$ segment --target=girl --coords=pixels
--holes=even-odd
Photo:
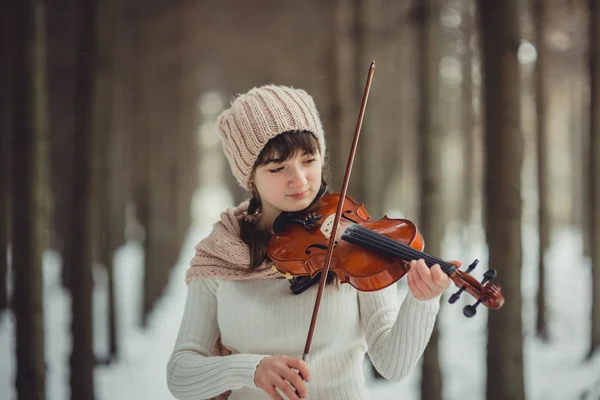
[[[323,129],[314,101],[305,91],[281,86],[267,85],[237,97],[218,119],[217,124],[224,152],[233,173],[241,186],[252,191],[252,199],[223,212],[210,235],[199,243],[186,275],[188,293],[182,321],[174,349],[168,363],[167,376],[169,390],[178,399],[228,398],[232,400],[274,399],[361,400],[370,398],[363,374],[363,362],[366,351],[379,372],[389,380],[398,381],[413,370],[428,343],[439,307],[439,297],[451,282],[438,265],[428,268],[423,260],[413,260],[406,276],[410,291],[400,306],[396,285],[374,292],[361,292],[346,284],[339,284],[331,271],[322,299],[310,354],[306,364],[301,359],[316,297],[318,279],[300,278],[287,279],[274,269],[265,252],[274,220],[282,212],[301,211],[308,207],[325,192],[324,162],[326,151]]]

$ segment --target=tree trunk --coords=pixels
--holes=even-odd
[[[473,52],[471,48],[471,39],[473,35],[473,28],[472,1],[466,1],[462,10],[462,70],[461,95],[462,113],[461,117],[463,138],[463,187],[464,187],[460,212],[460,218],[467,228],[469,228],[474,225],[474,212],[476,209],[476,184],[475,145],[473,105],[473,85],[472,74]],[[466,236],[466,242],[470,242],[470,237]],[[467,233],[470,229],[466,229]]]
[[[147,218],[144,226],[146,234],[144,245],[144,294],[142,314],[142,326],[147,327],[149,315],[166,288],[169,273],[176,260],[179,248],[177,241],[177,219],[175,211],[177,186],[178,181],[173,178],[173,171],[176,171],[176,138],[173,142],[164,132],[169,131],[173,120],[179,120],[181,115],[173,106],[180,94],[178,79],[179,74],[172,73],[177,55],[181,55],[181,37],[179,27],[181,23],[180,5],[167,7],[157,3],[155,9],[146,10],[142,24],[147,42],[142,54],[142,59],[149,61],[139,66],[144,69],[144,80],[148,80],[143,92],[148,101],[143,101],[150,117],[146,117],[147,129],[140,133],[146,136],[148,152],[142,155],[153,161],[146,165],[147,187],[147,199],[139,200],[147,202]],[[158,48],[163,54],[163,59],[155,59],[154,55]],[[163,97],[156,97],[150,92],[161,92]],[[157,79],[160,75],[164,79]]]
[[[352,59],[350,68],[351,74],[351,80],[349,84],[353,91],[351,95],[347,100],[351,110],[357,111],[348,115],[349,129],[343,133],[348,139],[347,152],[341,160],[345,172],[348,156],[351,145],[351,139],[355,131],[358,117],[358,112],[363,94],[370,60],[366,60],[368,27],[366,22],[369,5],[366,0],[351,0],[352,6],[352,18],[350,28],[350,34],[352,45]],[[372,140],[369,134],[363,134],[368,128],[368,119],[367,108],[361,129],[360,144],[362,151],[357,151],[354,162],[356,166],[352,172],[352,178],[348,185],[348,194],[358,201],[370,204],[369,209],[373,216],[379,215],[378,206],[369,202],[369,191],[368,172],[370,159],[369,155]]]
[[[523,339],[521,315],[522,304],[520,279],[522,262],[521,217],[522,213],[521,186],[521,172],[523,161],[523,140],[521,128],[519,66],[517,54],[520,43],[520,32],[517,0],[478,0],[478,9],[481,37],[482,71],[485,131],[485,224],[489,253],[489,265],[500,270],[498,280],[508,304],[499,310],[488,312],[487,377],[486,399],[491,400],[521,400],[525,399],[523,371]]]
[[[366,32],[364,11],[367,6],[364,0],[340,1],[336,1],[337,12],[334,18],[334,31],[336,46],[335,55],[336,59],[335,66],[337,70],[337,87],[334,104],[334,110],[339,113],[339,119],[334,122],[334,136],[339,139],[335,148],[333,171],[333,181],[330,188],[334,191],[340,191],[343,179],[353,136],[355,129],[361,100],[370,60],[365,60],[365,40]],[[360,202],[365,202],[366,184],[365,180],[368,158],[365,152],[357,151],[354,162],[356,166],[353,170],[348,187],[347,194]],[[369,146],[363,141],[365,136],[361,134],[361,147]],[[363,123],[363,133],[365,128],[365,123]]]
[[[97,2],[89,1],[78,5],[77,19],[78,25],[77,71],[75,93],[76,105],[74,146],[73,173],[72,223],[68,232],[68,239],[73,245],[65,261],[65,267],[71,272],[72,314],[71,328],[73,344],[70,359],[70,378],[71,398],[79,400],[92,400],[94,396],[94,381],[93,376],[95,361],[93,349],[92,324],[92,294],[93,290],[92,273],[92,243],[91,232],[92,190],[92,164],[94,93],[94,84],[96,61],[96,28]]]
[[[160,101],[153,93],[160,92],[164,89],[156,79],[160,74],[160,60],[153,56],[157,49],[165,50],[157,39],[160,34],[158,30],[160,26],[157,20],[162,17],[156,13],[151,4],[138,10],[140,14],[137,22],[139,55],[134,68],[138,69],[139,100],[137,114],[138,123],[136,127],[136,145],[134,149],[137,161],[136,166],[137,172],[135,182],[135,201],[138,221],[143,226],[145,234],[143,239],[144,259],[143,293],[140,323],[143,328],[147,328],[150,313],[154,307],[157,296],[157,289],[159,277],[157,269],[165,258],[164,251],[160,238],[162,227],[157,214],[164,199],[164,194],[154,191],[157,187],[162,191],[167,190],[161,187],[160,173],[162,169],[166,168],[165,155],[159,144],[160,119],[164,114]]]
[[[590,109],[591,113],[589,137],[589,155],[588,159],[590,164],[589,177],[590,249],[592,272],[592,303],[591,308],[592,312],[590,358],[600,346],[600,183],[600,62],[600,2],[596,0],[589,0],[590,22],[589,52],[590,56],[589,62],[590,68]]]
[[[331,7],[332,31],[332,44],[329,75],[330,90],[329,105],[329,142],[334,142],[338,144],[334,149],[329,148],[329,183],[331,190],[341,190],[340,183],[343,179],[345,170],[343,161],[344,155],[347,151],[347,140],[343,137],[348,125],[349,113],[346,99],[350,96],[350,91],[347,85],[349,81],[347,67],[351,63],[352,47],[352,40],[349,27],[351,23],[352,11],[350,3],[342,0],[334,0]]]
[[[535,89],[537,129],[536,133],[538,201],[538,226],[539,242],[538,255],[539,259],[538,270],[537,314],[536,327],[536,335],[546,341],[548,337],[546,315],[546,291],[545,254],[549,244],[550,233],[549,184],[547,155],[548,151],[547,145],[548,141],[547,124],[546,71],[545,67],[546,53],[546,47],[544,37],[547,6],[543,0],[534,0],[535,39],[537,54],[537,59],[535,67]]]
[[[404,216],[418,218],[420,199],[419,187],[420,171],[419,155],[415,148],[418,142],[420,133],[419,128],[420,120],[419,109],[420,83],[416,77],[420,66],[413,64],[407,67],[406,73],[401,74],[400,80],[403,90],[403,97],[401,106],[404,111],[404,117],[400,128],[403,132],[401,140],[397,151],[400,156],[401,182],[401,209]],[[418,39],[421,28],[421,18],[417,11],[416,2],[411,2],[405,17],[404,35],[411,41],[403,46],[402,55],[403,59],[412,58],[418,53]]]
[[[131,146],[132,194],[135,211],[136,223],[144,228],[144,236],[134,238],[144,244],[144,248],[148,248],[146,244],[150,239],[148,223],[149,219],[149,158],[151,145],[149,136],[152,123],[148,121],[152,116],[147,104],[152,97],[151,91],[154,87],[149,76],[154,69],[155,60],[145,60],[151,46],[148,41],[148,36],[145,29],[145,17],[139,8],[141,3],[139,0],[135,0],[131,6],[137,10],[131,12],[131,17],[127,26],[127,32],[132,42],[130,50],[131,58],[129,62],[132,72],[131,81],[132,91],[136,94],[132,99],[132,129]],[[150,287],[148,280],[151,276],[147,263],[148,256],[145,251],[143,264],[144,272],[141,305],[140,325],[144,326],[147,312]]]
[[[581,227],[583,223],[581,202],[582,185],[581,176],[582,127],[580,111],[581,105],[581,96],[579,64],[575,70],[570,74],[566,84],[569,108],[568,115],[568,128],[571,133],[569,145],[569,154],[570,168],[572,172],[572,176],[570,180],[570,187],[572,203],[571,212],[571,224],[576,227]]]
[[[179,183],[179,188],[176,194],[177,230],[178,234],[177,241],[180,247],[184,244],[192,224],[192,212],[191,203],[198,184],[198,168],[200,156],[197,145],[198,115],[196,105],[199,88],[198,84],[192,84],[197,73],[197,68],[193,64],[177,60],[173,61],[181,68],[180,78],[178,83],[179,105],[180,133],[175,157],[176,173]],[[179,10],[182,42],[180,48],[180,59],[186,59],[188,55],[197,52],[197,47],[193,46],[194,32],[198,31],[197,23],[191,24],[188,16],[190,12],[190,6],[194,6],[195,2],[185,1]],[[247,197],[247,193],[236,198]]]
[[[14,49],[13,91],[14,129],[11,136],[12,168],[12,254],[14,299],[13,308],[16,321],[16,387],[18,400],[45,399],[44,327],[43,284],[41,253],[44,247],[42,231],[43,224],[42,189],[42,172],[45,167],[43,148],[45,142],[44,131],[45,127],[44,78],[43,6],[41,2],[24,0],[19,2],[12,2],[7,12],[11,17],[12,44]]]
[[[95,95],[93,117],[93,160],[94,164],[93,171],[93,219],[94,223],[93,236],[93,248],[94,256],[106,270],[107,278],[108,347],[109,351],[106,363],[118,356],[116,312],[113,261],[113,252],[122,240],[116,233],[115,220],[112,216],[115,211],[114,207],[123,206],[120,212],[124,214],[124,204],[116,204],[112,200],[114,191],[113,182],[121,178],[111,171],[111,154],[115,148],[113,128],[112,109],[114,65],[113,60],[115,56],[113,43],[114,39],[112,26],[116,24],[115,11],[116,4],[111,0],[106,0],[99,4],[96,35],[98,39],[97,66],[95,73]]]
[[[354,1],[335,0],[332,5],[333,43],[331,66],[331,95],[329,108],[331,121],[330,142],[338,144],[328,149],[329,155],[331,178],[329,183],[331,191],[340,191],[351,144],[350,132],[354,132],[356,117],[353,110],[358,109],[357,104],[352,103],[353,98],[360,102],[360,97],[356,97],[358,84],[356,81],[355,66],[357,62],[354,55],[356,51],[356,42],[359,32],[355,32],[355,25],[359,24],[355,15],[359,3]],[[360,174],[353,171],[351,182],[360,179]],[[353,187],[349,184],[348,191],[349,196]],[[355,160],[358,160],[358,153]]]
[[[419,24],[418,43],[417,50],[419,54],[419,71],[418,78],[420,99],[418,113],[419,117],[418,132],[419,161],[421,166],[420,187],[419,229],[422,233],[427,247],[425,251],[429,254],[440,256],[444,230],[444,223],[445,219],[443,201],[443,189],[441,156],[444,140],[439,124],[439,68],[440,50],[438,44],[440,40],[440,0],[427,0],[416,3]],[[439,362],[438,328],[436,324],[423,356],[423,367],[421,383],[422,400],[440,400],[442,396],[442,377]]]
[[[0,313],[8,308],[8,294],[7,281],[8,265],[7,261],[8,239],[9,214],[8,205],[8,199],[10,192],[8,185],[8,165],[10,161],[9,156],[10,152],[7,150],[9,129],[14,129],[3,122],[4,126],[0,127]],[[8,115],[2,111],[9,109],[4,104],[0,104],[0,120],[7,120]],[[0,94],[0,102],[3,103],[6,98],[4,94]],[[2,55],[7,54],[2,51]]]
[[[14,108],[12,96],[14,92],[14,55],[15,45],[13,40],[15,15],[8,2],[1,2],[0,7],[0,60],[0,85],[3,89],[0,93],[0,311],[6,310],[8,306],[7,275],[8,271],[7,252],[9,243],[10,217],[10,179],[11,162],[10,137],[15,128],[14,121]]]
[[[393,90],[387,77],[396,76],[395,74],[388,74],[389,70],[379,63],[379,73],[375,75],[371,89],[374,96],[369,100],[365,111],[357,153],[356,164],[352,171],[360,171],[357,176],[352,175],[351,181],[361,179],[359,197],[360,201],[368,205],[368,210],[372,219],[377,220],[384,216],[387,191],[392,173],[396,167],[397,155],[393,150],[397,146],[398,134],[394,134],[384,128],[393,117],[388,114],[386,119],[383,111],[386,107],[378,107],[381,103],[397,103],[389,98],[397,95],[398,89]],[[352,117],[353,129],[347,132],[347,137],[352,139],[356,126],[360,102],[363,95],[370,62],[384,53],[380,48],[388,45],[389,39],[378,40],[391,30],[386,22],[386,13],[394,13],[392,7],[380,1],[368,1],[362,0],[356,2],[355,13],[355,76],[353,80],[356,87],[356,94],[351,99],[356,106],[357,113]],[[387,61],[391,63],[393,55],[389,54]],[[398,37],[390,33],[389,37]],[[344,162],[349,158],[347,153]]]
[[[73,1],[57,0],[47,0],[47,27],[48,48],[47,57],[48,89],[50,101],[48,105],[49,112],[50,174],[51,197],[52,201],[50,247],[62,254],[62,283],[65,288],[70,288],[70,271],[64,261],[66,255],[70,253],[72,244],[67,238],[69,227],[72,223],[72,206],[71,202],[74,197],[73,172],[73,143],[75,134],[75,88],[77,44],[77,10]]]

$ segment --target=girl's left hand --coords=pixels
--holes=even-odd
[[[440,265],[436,264],[429,268],[426,264],[423,259],[410,261],[410,268],[407,275],[407,281],[409,289],[415,298],[422,301],[429,300],[441,295],[450,285],[451,279],[441,269]],[[462,265],[459,261],[448,261],[458,267]]]

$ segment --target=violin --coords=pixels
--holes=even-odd
[[[373,221],[365,207],[346,195],[339,225],[333,245],[333,255],[328,269],[336,274],[341,283],[348,283],[360,291],[377,291],[389,286],[401,279],[408,272],[410,261],[422,258],[430,268],[437,263],[460,290],[449,298],[449,303],[455,303],[464,290],[478,301],[473,305],[467,305],[463,310],[464,316],[473,317],[476,313],[476,307],[481,304],[492,310],[499,309],[505,302],[500,288],[489,283],[497,276],[496,271],[491,269],[485,273],[481,283],[468,274],[478,265],[478,260],[474,261],[465,272],[459,270],[455,265],[423,252],[424,241],[415,224],[407,219],[391,219],[385,216],[380,221]],[[305,210],[298,213],[282,213],[274,222],[274,232],[267,246],[267,254],[281,273],[296,276],[315,276],[322,271],[327,256],[328,246],[332,234],[336,208],[340,202],[340,194],[325,194]]]
[[[491,269],[485,272],[483,280],[479,282],[469,274],[479,264],[477,259],[463,272],[453,265],[436,257],[423,253],[424,241],[414,223],[406,219],[391,219],[385,216],[380,221],[371,221],[364,204],[359,204],[346,195],[349,180],[375,66],[374,60],[370,66],[348,161],[340,194],[325,194],[321,192],[307,209],[299,212],[283,213],[276,219],[273,228],[274,232],[267,246],[267,254],[278,271],[286,275],[313,277],[320,273],[320,281],[303,356],[305,362],[309,353],[320,304],[327,278],[332,271],[344,283],[349,283],[359,291],[375,291],[387,287],[401,279],[408,271],[410,261],[423,258],[429,267],[438,264],[460,290],[449,298],[450,303],[456,302],[464,290],[476,299],[476,304],[464,306],[463,312],[466,317],[473,317],[476,313],[476,307],[481,304],[493,310],[499,309],[505,303],[500,288],[489,283],[497,276],[496,271]]]

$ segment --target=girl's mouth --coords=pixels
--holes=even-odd
[[[294,199],[301,199],[305,197],[308,191],[307,189],[307,191],[296,193],[293,194],[288,196]]]

